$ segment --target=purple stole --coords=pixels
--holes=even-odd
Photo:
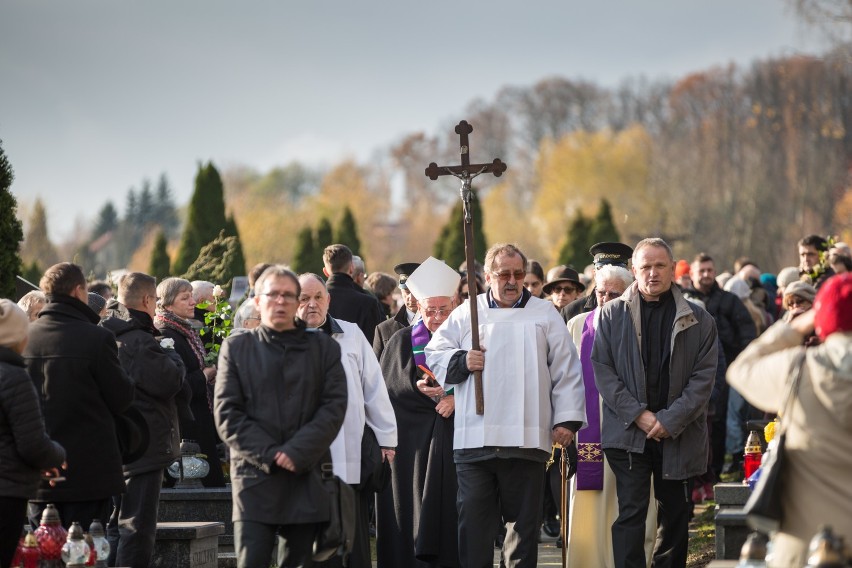
[[[431,335],[422,319],[413,326],[411,336],[412,348],[415,365],[422,368],[428,369],[426,362],[425,347],[431,339]]]
[[[604,469],[601,441],[601,424],[599,392],[596,386],[591,356],[595,335],[595,330],[593,323],[597,308],[585,318],[582,332],[580,353],[585,391],[586,410],[588,426],[577,433],[578,460],[576,477],[577,483],[577,490],[602,490]]]

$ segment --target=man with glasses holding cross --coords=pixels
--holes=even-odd
[[[534,567],[537,563],[537,544],[541,523],[545,468],[553,443],[566,447],[586,420],[584,389],[579,359],[565,324],[550,302],[532,297],[523,286],[527,257],[513,244],[496,244],[485,255],[485,276],[491,290],[477,296],[474,306],[478,311],[482,350],[471,349],[471,302],[464,303],[436,330],[426,348],[427,363],[443,389],[454,387],[456,416],[453,448],[458,480],[459,543],[462,567],[492,567],[494,541],[503,518],[508,532],[502,550],[506,567]],[[481,369],[485,403],[482,415],[476,414],[472,373]]]

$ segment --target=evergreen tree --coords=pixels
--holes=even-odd
[[[105,204],[98,213],[98,217],[92,235],[92,240],[96,239],[104,234],[117,228],[119,223],[119,218],[117,210],[111,201]]]
[[[348,205],[344,209],[343,215],[338,227],[334,240],[337,243],[343,244],[349,247],[352,251],[353,255],[361,256],[360,248],[361,244],[358,235],[357,225],[351,210]]]
[[[23,270],[21,276],[26,280],[34,285],[38,286],[42,275],[44,271],[43,271],[36,261],[34,261],[28,265],[24,265]]]
[[[317,229],[316,245],[321,255],[325,248],[331,244],[335,244],[333,240],[333,233],[332,226],[328,218],[324,217],[319,222]]]
[[[137,222],[139,213],[137,196],[135,190],[132,186],[128,191],[126,198],[124,221],[130,224],[134,224]]]
[[[17,216],[17,201],[10,189],[14,178],[13,169],[4,152],[0,140],[0,297],[14,299],[16,291],[16,275],[21,273],[22,262],[19,254],[20,244],[23,239],[22,225]]]
[[[170,259],[167,250],[167,239],[164,231],[160,230],[157,234],[155,240],[151,258],[148,270],[148,274],[155,277],[159,282],[170,275]]]
[[[148,225],[156,221],[154,202],[154,196],[152,191],[150,181],[145,178],[142,183],[142,188],[139,193],[138,197],[137,216],[135,223],[138,228],[143,232]]]
[[[591,246],[599,242],[620,242],[620,237],[612,217],[612,212],[610,202],[605,198],[601,198],[599,209],[591,224],[590,236]]]
[[[160,177],[157,186],[154,206],[156,213],[154,220],[160,224],[168,237],[175,236],[178,228],[178,218],[171,187],[164,172]]]
[[[445,261],[451,267],[455,269],[465,262],[464,233],[464,214],[462,201],[458,200],[455,204],[450,214],[450,218],[442,231],[443,238],[440,251],[442,255],[435,257]],[[471,202],[475,260],[483,259],[487,245],[482,227],[484,221],[481,208],[476,190],[472,190]]]
[[[33,210],[31,214],[22,252],[22,259],[26,262],[38,261],[46,266],[51,266],[58,261],[58,255],[56,250],[49,238],[47,224],[46,210],[41,199],[36,199]]]
[[[192,263],[187,271],[182,277],[188,280],[206,280],[229,288],[232,277],[243,274],[235,274],[232,270],[240,247],[238,238],[234,236],[225,236],[224,228],[216,238],[202,247],[199,255]]]
[[[313,232],[311,228],[306,226],[298,232],[294,249],[293,264],[293,269],[298,273],[312,272],[322,274],[318,269],[322,264],[322,253],[317,251],[314,241]]]
[[[223,185],[220,175],[212,163],[205,165],[199,164],[199,169],[195,181],[195,189],[189,205],[186,225],[184,229],[178,253],[172,269],[174,273],[184,273],[198,256],[201,248],[215,239],[224,228],[226,223]]]
[[[558,263],[568,265],[580,270],[588,263],[589,259],[588,249],[596,242],[592,238],[591,232],[592,222],[583,215],[581,211],[578,210],[568,227],[566,234],[566,239],[559,252],[558,259]]]
[[[244,255],[240,240],[238,228],[235,221],[235,219],[233,215],[226,217],[225,230],[225,236],[231,236],[236,237],[236,249],[232,258],[232,265],[228,268],[234,276],[242,276],[247,274],[246,268],[246,264]]]

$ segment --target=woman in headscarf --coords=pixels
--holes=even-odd
[[[213,419],[212,406],[212,388],[216,375],[216,366],[206,364],[205,359],[206,351],[198,332],[191,325],[189,321],[194,317],[195,304],[192,293],[192,287],[189,281],[178,278],[167,278],[157,286],[157,314],[155,318],[155,326],[162,332],[163,336],[174,340],[174,349],[181,357],[186,367],[186,379],[192,390],[190,405],[194,420],[189,420],[182,416],[180,422],[181,438],[193,440],[198,443],[210,466],[210,472],[201,482],[206,487],[224,487],[225,482],[216,447],[220,442]]]

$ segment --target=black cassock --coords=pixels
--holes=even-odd
[[[391,484],[376,497],[377,567],[382,568],[440,566],[459,567],[457,534],[458,518],[456,507],[457,481],[452,452],[454,416],[445,419],[435,411],[436,402],[419,391],[415,384],[422,373],[415,366],[411,343],[412,327],[407,327],[394,334],[386,345],[381,358],[382,371],[397,420],[398,442],[396,456],[391,466]]]

